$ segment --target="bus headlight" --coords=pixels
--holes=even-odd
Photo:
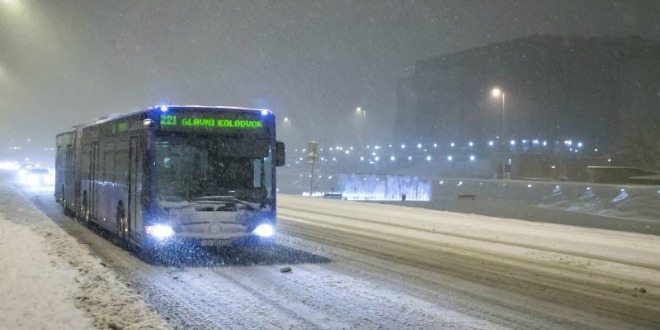
[[[145,226],[145,230],[147,234],[153,236],[158,239],[165,239],[171,237],[174,233],[172,227],[165,225],[155,225],[153,226]]]
[[[262,224],[258,226],[253,230],[254,234],[261,237],[269,237],[273,236],[274,232],[274,227],[270,224]]]

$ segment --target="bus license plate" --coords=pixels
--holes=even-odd
[[[229,240],[213,239],[202,239],[201,242],[201,246],[225,246],[230,245],[230,241]]]

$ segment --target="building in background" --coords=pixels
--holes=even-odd
[[[656,122],[660,119],[660,43],[636,37],[616,38],[606,37],[548,36],[533,35],[455,53],[443,55],[417,62],[414,74],[400,80],[398,85],[397,124],[396,131],[397,139],[402,141],[483,140],[501,138],[503,142],[513,138],[536,138],[561,140],[570,137],[578,137],[608,153],[625,138],[627,132],[645,123]],[[506,104],[491,96],[491,90],[497,86],[506,94]]]

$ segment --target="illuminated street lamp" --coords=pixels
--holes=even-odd
[[[366,110],[361,108],[362,107],[357,107],[356,109],[356,113],[360,116],[361,114],[363,122],[362,125],[362,141],[363,149],[366,142],[365,143],[366,138],[366,120],[367,112]]]
[[[282,124],[281,129],[282,137],[285,141],[289,139],[293,139],[295,135],[292,131],[291,128],[292,122],[290,118],[285,116],[282,120]]]
[[[2,4],[3,3],[10,8],[14,8],[20,5],[19,1],[17,0],[2,0]]]
[[[366,122],[366,116],[367,112],[366,110],[361,108],[362,107],[357,107],[356,109],[356,113],[358,113],[358,115],[362,115],[363,118]]]
[[[506,137],[506,133],[505,112],[506,114],[505,107],[505,102],[506,98],[503,90],[497,87],[496,87],[491,90],[492,97],[497,98],[501,97],[502,103],[502,142]],[[502,168],[502,177],[507,180],[507,173],[506,168],[507,164],[500,164]],[[514,146],[516,142],[512,140],[510,145]],[[506,145],[501,147],[506,148]]]
[[[24,21],[26,17],[24,14],[26,13],[26,7],[24,3],[26,1],[14,0],[0,0],[0,6],[4,8],[10,15],[9,18],[12,19],[16,19],[18,23],[18,21]]]
[[[502,104],[502,136],[503,138],[506,134],[505,113],[505,94],[500,88],[496,87],[492,89],[491,94],[494,98],[500,98],[501,96]]]

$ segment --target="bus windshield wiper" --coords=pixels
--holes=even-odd
[[[241,204],[247,206],[249,210],[255,211],[259,209],[259,204],[241,200],[233,196],[205,196],[201,197],[193,198],[193,202],[200,204],[211,204],[226,203],[228,202],[236,204]]]

